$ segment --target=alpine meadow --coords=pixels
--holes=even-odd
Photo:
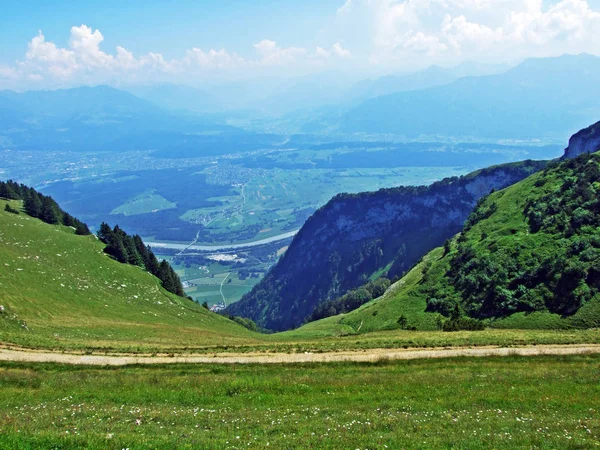
[[[583,449],[600,447],[600,37],[600,0],[511,1],[357,0],[226,2],[43,2],[4,4],[0,18],[0,449],[516,449]]]

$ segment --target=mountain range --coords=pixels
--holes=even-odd
[[[395,134],[409,137],[434,136],[476,137],[496,139],[509,138],[533,139],[542,137],[564,139],[591,122],[600,115],[600,105],[596,100],[600,92],[600,58],[582,53],[554,58],[531,59],[504,73],[495,75],[461,78],[448,84],[427,89],[395,93],[371,99],[348,111],[339,118],[339,129],[346,133]]]
[[[365,136],[377,135],[380,140],[428,138],[563,140],[595,119],[600,111],[600,107],[595,100],[600,93],[600,58],[583,54],[551,58],[531,59],[505,72],[503,67],[470,65],[449,69],[433,66],[420,72],[388,76],[356,83],[342,82],[339,74],[331,73],[301,78],[289,83],[270,81],[250,83],[231,83],[215,87],[196,88],[168,84],[128,87],[126,91],[106,86],[27,92],[0,91],[0,148],[36,150],[110,151],[137,150],[170,150],[197,155],[223,154],[271,147],[296,133],[343,136],[347,139],[364,140]],[[238,149],[231,141],[244,142]]]
[[[278,138],[271,136],[259,135],[223,124],[219,119],[186,111],[171,111],[127,92],[106,86],[98,86],[48,91],[30,91],[22,93],[7,91],[0,91],[0,148],[41,151],[51,150],[90,151],[157,150],[187,151],[192,150],[200,157],[239,151],[235,144],[226,142],[250,143],[251,149],[267,146]]]

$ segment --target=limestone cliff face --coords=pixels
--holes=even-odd
[[[521,180],[544,167],[545,163],[528,161],[521,163],[494,167],[482,170],[463,177],[446,179],[426,187],[402,187],[352,195],[344,194],[336,196],[309,219],[297,235],[285,255],[261,282],[239,302],[229,307],[230,314],[250,317],[262,326],[275,330],[283,330],[299,326],[319,303],[338,297],[348,290],[363,284],[375,273],[392,277],[400,274],[412,266],[423,255],[460,231],[464,222],[479,199],[494,189],[502,189]]]
[[[589,127],[580,131],[570,138],[569,145],[565,151],[564,159],[574,158],[585,153],[592,153],[600,150],[600,121]]]

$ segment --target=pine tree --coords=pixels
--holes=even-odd
[[[170,292],[172,292],[179,296],[184,297],[185,297],[185,292],[183,288],[183,286],[179,277],[173,268],[169,265],[171,273],[171,277],[173,285],[173,291]]]
[[[42,200],[42,205],[41,214],[40,218],[45,222],[51,224],[56,224],[61,223],[61,214],[57,205],[52,198],[44,196]]]
[[[2,182],[0,182],[0,198],[2,198],[12,200],[19,199],[19,195],[15,190],[11,182],[9,181],[8,183]]]
[[[115,235],[114,238],[108,248],[110,254],[118,261],[122,263],[128,263],[128,256],[127,251],[122,241],[119,237]]]
[[[76,220],[74,217],[67,213],[64,213],[62,221],[63,225],[70,227],[76,227]]]
[[[160,264],[159,264],[158,260],[153,252],[150,247],[147,247],[148,257],[147,256],[148,261],[146,265],[146,270],[150,273],[156,276],[158,276]]]
[[[176,288],[175,283],[172,276],[172,270],[169,264],[165,259],[160,263],[158,273],[158,277],[161,281],[164,289],[170,292],[175,292]]]
[[[109,243],[113,235],[113,232],[111,228],[107,223],[103,222],[102,223],[97,233],[98,238],[107,245]]]
[[[140,266],[144,265],[142,258],[137,249],[134,241],[132,237],[125,235],[123,238],[123,243],[127,253],[127,258],[128,258],[127,262],[132,265]]]
[[[24,200],[24,204],[25,210],[30,216],[37,218],[41,217],[42,207],[42,203],[39,197],[39,194],[32,189],[28,193]]]
[[[75,228],[75,234],[78,235],[87,236],[85,235],[90,235],[91,233],[87,225],[81,221],[77,221]]]

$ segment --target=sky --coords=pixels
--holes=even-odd
[[[150,2],[138,0],[90,2],[68,0],[4,2],[0,10],[0,89],[37,89],[75,86],[85,84],[149,84],[159,82],[198,83],[266,77],[289,77],[325,72],[371,76],[411,71],[432,65],[453,66],[465,61],[512,64],[529,57],[557,56],[566,53],[600,53],[600,0],[265,0],[252,2],[237,0],[195,0]]]

